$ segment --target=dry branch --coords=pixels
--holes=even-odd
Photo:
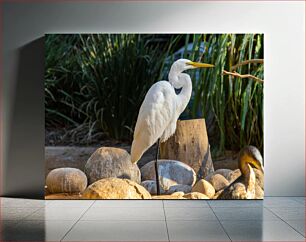
[[[225,75],[229,75],[242,78],[242,79],[245,78],[250,78],[258,82],[262,83],[264,82],[263,80],[259,78],[249,74],[245,74],[243,75],[236,72],[229,72],[225,70],[223,70],[223,74]]]
[[[239,66],[245,65],[251,63],[258,63],[262,64],[264,63],[264,59],[251,59],[249,60],[243,61],[231,67],[231,71],[232,71],[236,70]]]

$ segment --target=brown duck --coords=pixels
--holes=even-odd
[[[241,176],[239,177],[223,190],[216,199],[263,199],[263,193],[258,193],[258,184],[256,184],[256,176],[253,168],[257,169],[264,173],[262,156],[257,148],[253,146],[247,146],[241,150],[238,157],[238,164],[241,171]]]

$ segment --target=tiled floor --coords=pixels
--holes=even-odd
[[[57,200],[51,201],[5,198],[1,198],[1,204],[0,241],[24,240],[39,241],[174,241],[299,241],[305,241],[305,197],[266,197],[264,201],[185,201],[181,200],[153,201],[71,201]]]

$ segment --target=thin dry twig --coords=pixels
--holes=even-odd
[[[242,78],[242,79],[245,78],[250,78],[258,82],[262,83],[264,82],[263,80],[259,78],[249,74],[245,74],[243,75],[236,72],[231,72],[224,70],[223,71],[223,75],[229,75]]]
[[[251,59],[249,60],[243,61],[231,67],[231,71],[232,71],[236,70],[239,66],[245,65],[251,63],[258,63],[262,64],[264,63],[264,59]]]

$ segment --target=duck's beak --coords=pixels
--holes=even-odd
[[[186,63],[187,65],[191,65],[196,68],[209,68],[214,67],[214,65],[205,63],[195,62],[194,62],[191,61]]]
[[[262,172],[263,174],[264,172],[264,168],[262,164],[260,164],[262,163],[256,160],[253,160],[255,161],[251,163],[254,165],[255,169],[256,168]]]

